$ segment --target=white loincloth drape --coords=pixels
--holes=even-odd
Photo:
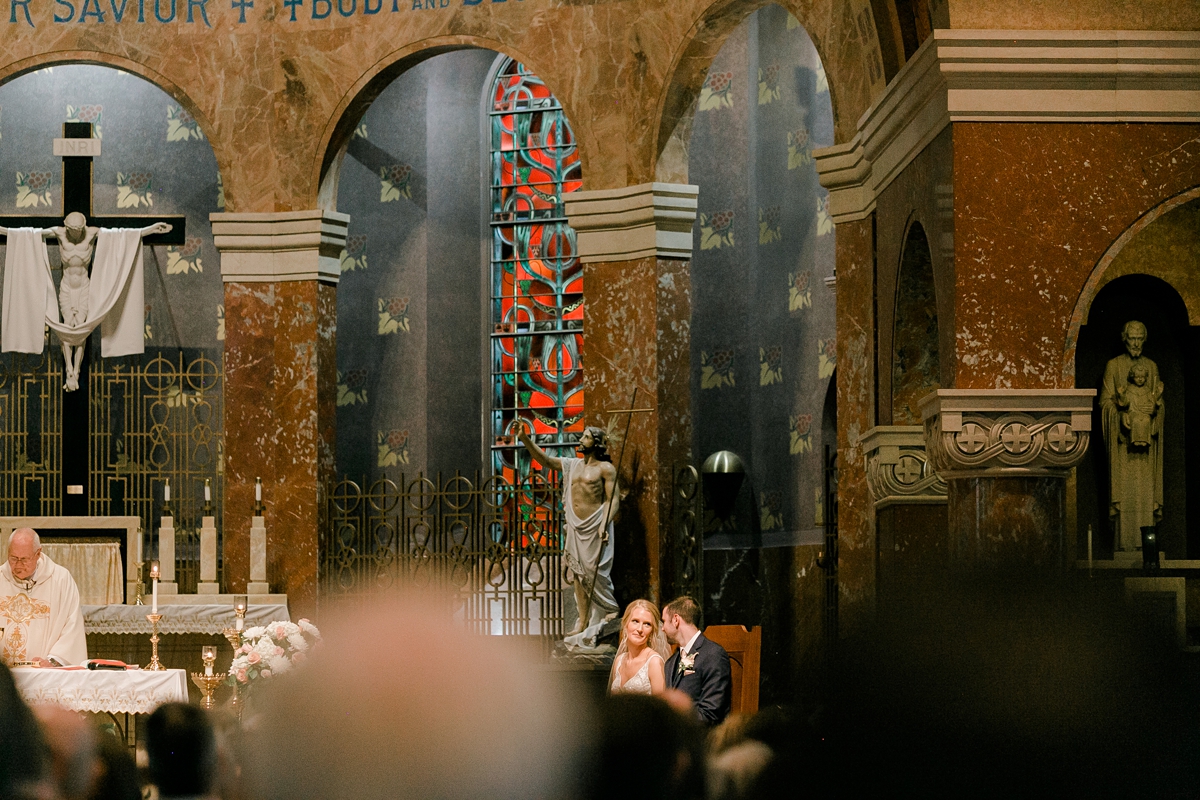
[[[62,324],[45,241],[37,228],[10,229],[6,253],[0,349],[4,352],[42,353],[44,340],[44,327],[49,326],[66,345],[82,345],[96,327],[101,327],[101,355],[106,357],[144,353],[144,287],[142,249],[143,228],[101,229],[97,236],[90,282],[88,315],[85,324],[74,326]]]
[[[564,557],[574,581],[580,582],[591,597],[590,613],[581,633],[564,638],[567,648],[577,651],[586,651],[595,647],[596,640],[607,616],[618,609],[611,577],[614,550],[613,521],[607,520],[607,541],[603,536],[603,527],[606,520],[607,505],[603,504],[586,519],[579,518],[575,513],[573,504],[571,474],[574,469],[582,466],[583,460],[575,458],[561,458],[563,477],[565,534]]]
[[[35,657],[54,657],[63,664],[78,665],[87,660],[84,620],[77,587],[69,571],[54,563],[43,551],[40,557],[38,567],[28,581],[15,580],[8,562],[0,566],[0,627],[4,628],[2,653],[7,662],[31,660]]]

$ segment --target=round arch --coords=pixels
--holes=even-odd
[[[1097,262],[1081,289],[1070,318],[1065,336],[1062,375],[1063,386],[1073,386],[1076,378],[1076,355],[1080,330],[1086,322],[1092,305],[1098,293],[1106,282],[1106,274],[1120,253],[1137,235],[1166,214],[1187,203],[1200,197],[1200,186],[1196,186],[1167,199],[1141,216],[1117,237]],[[1200,309],[1189,308],[1188,312],[1194,323],[1200,323]]]
[[[41,54],[15,62],[0,69],[0,84],[5,84],[22,76],[41,69],[61,65],[92,65],[114,68],[137,76],[156,86],[181,105],[196,121],[213,151],[220,174],[226,174],[231,163],[222,148],[222,142],[214,135],[215,129],[207,116],[181,87],[161,73],[139,62],[109,52],[81,51],[62,51]]]
[[[740,3],[733,0],[712,0],[697,17],[673,55],[654,112],[658,121],[651,156],[655,161],[645,168],[647,176],[654,176],[657,163],[679,125],[685,121],[694,100],[699,94],[711,64],[730,33],[750,15],[762,8],[773,4],[782,7],[798,20],[813,42],[829,80],[830,98],[834,113],[835,135],[840,140],[846,132],[853,132],[858,118],[867,107],[869,100],[865,95],[853,102],[841,96],[843,81],[851,76],[842,74],[823,36],[818,32],[834,30],[833,3],[816,6],[829,14],[829,18],[819,18],[812,6],[789,0],[756,0]],[[870,85],[862,67],[864,85]]]
[[[527,65],[541,76],[540,59],[497,40],[471,35],[446,35],[417,41],[391,52],[370,66],[343,95],[334,109],[318,141],[314,162],[313,185],[318,187],[317,207],[330,211],[336,207],[338,166],[358,122],[367,109],[383,90],[402,74],[428,59],[444,53],[467,49],[487,50],[508,56]],[[585,144],[576,139],[586,176],[588,156]],[[569,119],[573,119],[568,102],[555,90],[555,95],[563,105]]]
[[[906,225],[897,268],[891,339],[891,397],[893,424],[920,424],[920,413],[917,404],[928,392],[939,387],[941,379],[939,338],[940,334],[933,257],[926,226],[914,212]],[[925,324],[921,325],[923,313]],[[931,358],[932,364],[925,361]]]

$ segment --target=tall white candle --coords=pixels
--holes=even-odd
[[[167,480],[164,486],[164,502],[169,502],[171,498],[171,492],[169,480]]]
[[[236,630],[240,631],[243,630],[244,624],[244,615],[246,611],[246,605],[244,601],[239,600],[235,605],[235,613],[237,614],[236,625]]]
[[[158,562],[152,562],[150,574],[152,581],[152,613],[157,615],[158,595],[159,567]]]
[[[255,502],[261,502],[262,498],[262,488],[261,477],[256,478],[255,493]]]
[[[205,663],[205,676],[213,676],[213,663]]]
[[[211,502],[211,490],[210,479],[206,478],[204,488],[204,498],[205,502]]]

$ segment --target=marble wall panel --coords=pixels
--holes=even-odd
[[[1200,27],[1200,5],[1172,0],[1075,0],[1071,2],[1031,3],[1026,0],[945,0],[949,7],[950,27],[965,29],[1004,29],[1025,30],[1033,28],[1056,30],[1193,30]]]
[[[911,225],[918,222],[925,231],[932,261],[938,323],[938,348],[940,355],[940,386],[954,386],[954,309],[953,151],[951,131],[947,128],[925,148],[879,196],[876,207],[876,232],[878,252],[878,399],[879,424],[920,424],[920,418],[901,421],[893,418],[893,369],[896,303],[905,238]]]
[[[230,211],[281,211],[314,208],[326,152],[348,134],[342,115],[377,75],[387,79],[393,64],[439,48],[472,46],[503,51],[528,62],[564,102],[580,143],[589,189],[625,186],[653,178],[663,106],[680,107],[666,127],[667,136],[698,92],[707,65],[729,31],[763,2],[737,4],[707,0],[655,0],[636,4],[615,0],[580,3],[442,3],[414,10],[407,1],[377,14],[312,18],[313,0],[291,9],[268,2],[247,10],[244,24],[236,10],[207,3],[207,18],[186,22],[183,0],[176,0],[180,17],[171,23],[134,21],[132,5],[121,23],[91,19],[84,25],[52,22],[64,5],[32,5],[28,25],[17,5],[0,47],[0,80],[40,65],[76,60],[104,63],[134,71],[164,88],[198,118],[216,153]],[[840,139],[849,137],[870,100],[861,40],[849,10],[831,0],[786,0],[782,3],[806,26],[820,50],[834,89]]]
[[[1064,352],[1074,344],[1068,341],[1069,324],[1081,292],[1096,264],[1119,236],[1140,217],[1169,198],[1200,184],[1200,126],[1179,124],[953,124],[956,292],[956,388],[1049,388],[1073,385],[1073,375],[1064,374]]]
[[[866,480],[864,455],[859,440],[875,423],[875,321],[874,316],[875,256],[872,218],[840,224],[837,228],[837,372],[839,577],[842,629],[849,634],[869,620],[874,608],[876,554],[872,500]]]

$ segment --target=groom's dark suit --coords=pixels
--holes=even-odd
[[[695,656],[694,668],[685,670],[680,668],[681,647],[667,661],[665,667],[667,687],[680,690],[692,698],[697,714],[706,725],[713,726],[723,721],[730,711],[731,701],[731,673],[728,653],[721,645],[709,640],[701,632],[692,645],[692,652]]]

